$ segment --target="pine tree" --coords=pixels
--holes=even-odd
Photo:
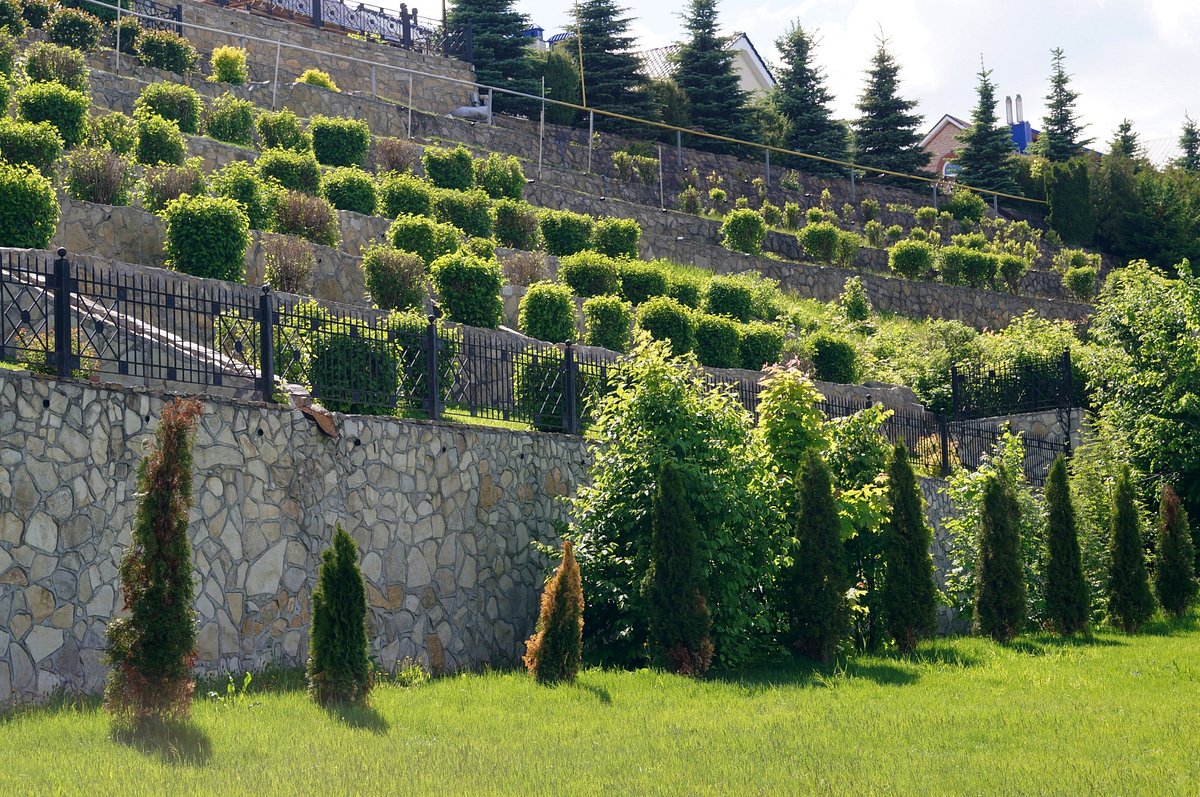
[[[564,541],[561,562],[543,591],[536,632],[529,640],[523,661],[529,673],[540,683],[572,682],[576,679],[582,656],[583,600],[579,568],[574,555],[572,542]]]
[[[785,34],[775,41],[783,64],[777,69],[776,106],[792,125],[787,145],[790,149],[831,159],[845,161],[850,158],[847,131],[844,125],[833,117],[831,106],[834,98],[826,85],[826,77],[822,69],[815,64],[814,50],[817,43],[812,34],[794,22]],[[786,163],[802,170],[820,174],[843,173],[843,169],[824,162],[801,158],[788,158]]]
[[[1139,518],[1130,474],[1127,467],[1118,478],[1114,492],[1110,524],[1111,550],[1110,548],[1108,611],[1111,621],[1127,633],[1134,633],[1152,616],[1155,606],[1148,579]]]
[[[1119,125],[1110,144],[1110,152],[1118,156],[1132,159],[1141,157],[1142,149],[1138,135],[1133,129],[1133,122],[1126,117]]]
[[[903,444],[896,444],[888,470],[888,492],[891,514],[883,530],[883,551],[885,568],[881,601],[887,631],[902,653],[912,653],[920,637],[931,633],[935,627],[937,596],[931,553],[932,534],[923,511],[920,490]]]
[[[826,662],[832,659],[839,645],[848,636],[850,625],[846,593],[850,585],[840,533],[841,525],[833,493],[829,468],[816,452],[809,451],[803,458],[796,480],[798,493],[794,517],[796,541],[792,551],[793,562],[784,576],[785,597],[792,644],[797,652],[815,661]]]
[[[995,85],[990,79],[991,71],[981,67],[978,76],[977,103],[972,115],[972,125],[958,137],[963,145],[955,162],[962,168],[957,180],[968,186],[1013,194],[1017,191],[1014,175],[1013,155],[1014,149],[1011,132],[1007,126],[999,125],[996,113]]]
[[[1045,487],[1045,499],[1048,518],[1047,553],[1045,576],[1045,591],[1046,613],[1053,629],[1060,634],[1067,635],[1086,631],[1090,607],[1088,588],[1083,574],[1074,507],[1070,493],[1066,458],[1060,455],[1053,463]]]
[[[713,647],[710,640],[711,618],[705,599],[700,553],[700,530],[685,494],[682,481],[675,465],[668,460],[661,466],[653,509],[653,530],[650,567],[646,577],[646,590],[649,606],[649,638],[652,657],[658,665],[676,673],[698,677],[706,672],[712,661]]]
[[[734,56],[726,47],[726,40],[717,34],[716,0],[691,0],[685,20],[688,38],[675,54],[675,80],[686,96],[692,126],[713,134],[744,140],[751,138],[748,95],[741,87],[733,63]],[[697,148],[718,152],[736,151],[737,146],[705,138],[696,138],[691,144]]]
[[[343,703],[365,703],[371,686],[370,668],[366,622],[366,591],[359,565],[358,549],[353,540],[338,524],[330,548],[323,550],[317,585],[312,594],[312,622],[307,676],[309,693],[318,704]]]
[[[569,44],[575,55],[582,47],[582,67],[587,106],[642,119],[656,119],[654,99],[649,90],[649,82],[633,49],[637,40],[627,32],[633,20],[625,13],[629,10],[618,6],[614,0],[583,0],[574,7],[574,32],[581,37],[579,41],[572,39]],[[630,131],[645,135],[652,130],[645,126],[597,115],[595,122],[597,128],[621,132]]]
[[[538,95],[540,82],[535,85],[523,33],[529,23],[527,17],[515,10],[513,0],[453,0],[447,15],[447,25],[451,28],[471,27],[473,60],[477,80],[480,84]],[[495,109],[528,112],[531,107],[530,101],[498,94],[493,99]]]
[[[1179,141],[1179,146],[1183,154],[1175,161],[1178,166],[1189,172],[1200,173],[1200,129],[1195,120],[1185,114],[1185,119]]]
[[[1003,473],[997,472],[988,476],[984,485],[982,501],[979,556],[976,572],[975,623],[980,632],[1002,643],[1010,641],[1021,631],[1026,619],[1026,592],[1020,555],[1020,506]]]
[[[194,399],[177,399],[163,408],[152,451],[142,461],[138,470],[138,501],[131,546],[121,561],[119,573],[127,618],[115,619],[108,624],[106,660],[113,665],[105,690],[105,706],[118,717],[138,722],[152,718],[188,716],[194,683],[191,666],[196,654],[195,613],[193,609],[193,574],[187,520],[192,502],[193,457],[192,444],[202,405]]]
[[[1155,578],[1156,593],[1164,609],[1179,618],[1184,615],[1196,594],[1197,586],[1194,568],[1195,552],[1192,541],[1187,514],[1173,488],[1168,485],[1163,487],[1160,506]]]
[[[912,112],[918,103],[899,97],[899,66],[887,49],[887,40],[881,38],[867,75],[867,81],[857,107],[861,115],[852,125],[855,145],[854,160],[865,168],[878,168],[906,174],[926,174],[930,156],[920,147],[921,135],[918,130],[923,117]]]
[[[1052,51],[1052,68],[1050,93],[1044,97],[1047,103],[1047,113],[1043,120],[1043,128],[1034,147],[1035,154],[1042,155],[1052,162],[1064,162],[1083,153],[1092,140],[1080,138],[1086,126],[1077,117],[1075,106],[1079,94],[1070,88],[1070,76],[1066,73],[1064,63],[1064,50],[1055,47]]]

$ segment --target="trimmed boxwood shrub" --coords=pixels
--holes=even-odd
[[[999,257],[992,253],[971,249],[970,254],[965,259],[964,279],[969,286],[976,288],[983,288],[990,287],[994,282],[999,265]]]
[[[305,84],[322,88],[336,92],[340,92],[340,90],[330,75],[324,71],[314,68],[309,68],[297,79],[297,83]]]
[[[437,189],[431,194],[433,214],[437,220],[452,224],[468,236],[482,238],[490,238],[492,234],[491,199],[481,190],[462,191]]]
[[[621,296],[627,301],[636,306],[653,297],[667,294],[667,278],[663,270],[652,264],[634,260],[625,260],[618,263]]]
[[[703,308],[706,313],[714,315],[724,315],[744,323],[749,321],[753,312],[754,299],[752,290],[745,280],[729,276],[716,276],[709,282],[704,292]]]
[[[95,50],[100,44],[102,25],[99,19],[94,15],[78,9],[70,8],[60,8],[52,14],[45,28],[49,40],[54,43],[74,48],[85,52]]]
[[[704,291],[704,285],[698,278],[684,274],[671,274],[668,278],[666,294],[687,307],[695,309],[700,307],[701,301]]]
[[[315,115],[310,119],[309,130],[312,137],[312,145],[315,156],[321,165],[332,166],[361,166],[365,161],[370,143],[370,131],[366,122],[347,118]]]
[[[944,283],[959,285],[966,284],[981,288],[989,284],[994,276],[997,265],[994,255],[974,249],[958,246],[945,246],[938,251],[937,268],[940,278]]]
[[[146,30],[138,41],[138,58],[141,64],[149,67],[161,69],[183,75],[194,70],[198,61],[198,53],[188,40],[171,31],[163,30]]]
[[[415,253],[428,265],[438,258],[459,250],[460,235],[458,230],[451,225],[437,222],[424,216],[402,214],[398,216],[389,229],[388,238],[395,248]]]
[[[52,238],[59,218],[59,207],[52,182],[34,168],[26,164],[14,165],[0,160],[0,247],[47,249]]]
[[[835,260],[840,230],[833,224],[827,221],[808,224],[797,233],[797,238],[808,256],[820,262],[831,263]]]
[[[240,282],[244,281],[244,256],[250,241],[249,227],[246,216],[238,203],[231,199],[184,195],[169,203],[163,213],[167,228],[164,246],[168,267],[194,276]]]
[[[411,174],[389,173],[383,177],[379,192],[382,211],[388,218],[395,218],[402,215],[430,215],[432,208],[433,188],[428,182]]]
[[[863,243],[862,237],[855,233],[846,231],[840,231],[835,245],[834,264],[844,268],[849,268],[853,266]]]
[[[311,328],[306,335],[310,355],[303,375],[315,397],[329,410],[354,414],[395,415],[402,370],[399,365],[401,349],[390,340],[388,330],[378,325],[369,326],[357,319],[336,317],[313,301],[296,307],[297,316],[311,322]]]
[[[987,212],[987,201],[977,193],[965,188],[960,188],[953,191],[944,208],[955,220],[962,222],[979,222],[984,218]]]
[[[130,164],[121,156],[104,149],[96,148],[76,149],[68,156],[64,178],[64,186],[69,196],[78,200],[114,206],[128,205],[134,177]]]
[[[499,264],[494,261],[487,261],[464,252],[458,252],[441,256],[431,264],[431,274],[433,282],[448,320],[467,325],[495,329],[503,318],[503,305],[500,293],[503,281]]]
[[[149,212],[156,213],[164,209],[168,203],[186,194],[190,196],[200,196],[206,193],[205,177],[201,160],[197,158],[191,158],[182,166],[167,166],[147,167],[144,171],[141,193],[141,203],[143,208]]]
[[[422,157],[426,177],[437,187],[460,190],[470,190],[474,184],[474,161],[469,151],[460,145],[452,149],[437,147],[426,147]]]
[[[119,47],[119,51],[123,54],[136,57],[140,40],[144,30],[139,18],[130,16],[122,16],[119,22],[115,20],[108,23],[107,27],[106,44],[115,49]]]
[[[88,136],[89,146],[105,148],[117,154],[128,156],[134,154],[138,138],[138,126],[136,121],[121,113],[111,113],[89,119]]]
[[[584,251],[561,258],[558,274],[559,280],[569,286],[575,295],[584,298],[617,293],[620,288],[620,277],[617,263],[612,258],[596,252]]]
[[[692,350],[695,345],[695,331],[692,315],[692,311],[672,298],[663,296],[650,299],[638,308],[638,326],[649,333],[654,339],[669,341],[673,355],[682,355]]]
[[[852,384],[857,381],[858,371],[857,352],[851,342],[843,337],[822,330],[810,336],[807,343],[816,379],[841,384]]]
[[[210,58],[211,73],[208,80],[214,82],[220,82],[235,85],[244,85],[248,79],[247,53],[244,49],[232,46],[220,46],[213,49]]]
[[[0,159],[13,165],[24,164],[30,165],[46,176],[53,176],[54,165],[63,153],[62,139],[55,127],[47,122],[34,123],[0,116]]]
[[[494,235],[501,246],[513,249],[532,251],[539,246],[539,225],[537,211],[533,206],[523,201],[506,198],[502,198],[495,201],[492,206]]]
[[[227,92],[210,101],[204,122],[205,134],[217,140],[246,147],[251,146],[253,142],[254,120],[254,106],[250,101],[239,99]]]
[[[56,83],[35,83],[26,86],[16,92],[15,101],[19,117],[30,122],[48,122],[54,126],[62,140],[65,148],[72,149],[84,141],[87,130],[87,114],[90,103],[88,96]]]
[[[553,343],[561,343],[575,338],[575,307],[570,289],[563,285],[547,282],[539,282],[529,287],[521,300],[519,308],[518,325],[521,332],[533,338]]]
[[[25,73],[31,83],[44,82],[55,82],[74,90],[86,93],[89,91],[89,77],[90,71],[81,52],[72,48],[45,42],[35,42],[29,46],[26,52]]]
[[[277,149],[307,152],[312,149],[312,137],[302,126],[300,119],[289,108],[278,111],[265,111],[259,114],[255,123],[263,150]]]
[[[14,37],[25,35],[26,21],[22,12],[21,3],[16,0],[0,0],[0,33],[6,32]]]
[[[134,108],[135,116],[156,115],[176,123],[182,133],[193,135],[199,133],[203,104],[199,94],[193,89],[182,84],[162,82],[150,84],[144,88],[135,103]]]
[[[1098,276],[1096,267],[1090,264],[1081,266],[1070,266],[1062,276],[1062,282],[1067,291],[1072,298],[1086,301],[1092,299],[1096,294]]]
[[[365,250],[362,255],[361,262],[366,290],[376,307],[386,310],[423,310],[427,291],[428,279],[425,262],[416,254],[377,244]]]
[[[933,270],[934,266],[934,248],[926,242],[906,239],[898,241],[890,248],[888,255],[889,266],[894,273],[909,279],[919,279]]]
[[[119,5],[127,11],[132,9],[132,0],[120,0],[119,4],[116,0],[100,0],[100,2],[91,2],[91,0],[62,0],[57,5],[64,7],[78,8],[94,15],[103,23],[108,23],[114,21],[117,15],[116,9],[109,7]]]
[[[703,365],[720,368],[737,368],[741,366],[739,325],[728,317],[708,314],[698,314],[695,323],[695,348],[699,360]]]
[[[631,219],[605,217],[597,220],[593,226],[591,237],[591,248],[614,258],[623,257],[634,258],[638,257],[638,243],[641,233],[641,229],[637,222]]]
[[[517,201],[522,198],[526,180],[520,161],[514,156],[503,156],[492,152],[485,159],[474,160],[474,177],[476,186],[494,199],[508,198]]]
[[[48,0],[24,0],[20,4],[24,20],[30,27],[40,30],[44,28],[53,12],[57,8],[57,4]],[[16,0],[6,0],[6,3],[12,3]]]
[[[762,244],[767,231],[766,223],[759,212],[746,208],[732,210],[726,217],[721,227],[722,245],[731,250],[756,255],[762,253]]]
[[[182,134],[175,123],[154,115],[140,117],[137,121],[137,133],[136,158],[137,162],[146,165],[168,164],[182,165],[185,159],[186,145]]]
[[[584,342],[588,345],[601,347],[623,353],[627,352],[633,316],[632,308],[629,303],[614,295],[591,297],[583,303],[583,313],[585,325]]]
[[[378,204],[377,188],[371,175],[358,167],[339,167],[330,170],[322,175],[321,188],[322,194],[336,209],[350,211],[372,216],[376,211]]]
[[[317,244],[336,248],[340,240],[340,225],[338,216],[332,205],[323,198],[302,192],[289,190],[285,192],[275,205],[273,228],[276,233],[295,235]]]
[[[997,255],[997,262],[998,272],[1004,283],[1011,292],[1016,293],[1020,285],[1021,280],[1030,267],[1029,261],[1018,255],[1006,253]]]
[[[588,248],[594,221],[590,216],[563,210],[541,209],[538,214],[541,237],[548,253],[560,257],[574,254]]]
[[[275,203],[282,189],[275,184],[262,180],[254,166],[246,161],[234,161],[212,175],[211,182],[211,193],[215,196],[228,197],[238,202],[246,213],[251,230],[270,230]]]
[[[320,188],[320,166],[312,153],[278,149],[271,149],[261,153],[256,162],[260,175],[265,179],[273,179],[286,189],[303,192],[312,195],[318,195]]]
[[[742,369],[761,371],[765,366],[779,363],[784,339],[783,331],[777,326],[760,322],[753,322],[743,326],[741,330],[739,351]]]

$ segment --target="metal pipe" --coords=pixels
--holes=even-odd
[[[408,77],[407,130],[408,139],[413,139],[413,124],[412,120],[413,112],[413,77],[410,73]]]
[[[540,114],[539,127],[538,156],[538,176],[539,182],[542,178],[544,139],[545,119],[545,79],[544,75],[541,79],[542,102]]]
[[[587,150],[587,166],[586,173],[591,174],[592,172],[593,149],[594,131],[594,112],[589,111],[588,143]]]
[[[275,110],[277,106],[277,92],[279,80],[279,70],[281,54],[281,42],[276,41],[276,51],[274,69],[274,78],[272,84],[272,110]]]

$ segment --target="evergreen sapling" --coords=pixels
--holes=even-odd
[[[564,541],[561,562],[543,591],[536,633],[529,639],[523,661],[529,673],[540,683],[574,682],[580,666],[582,655],[583,601],[580,573],[571,541]]]
[[[885,626],[900,652],[907,654],[913,652],[920,637],[932,633],[935,629],[937,593],[930,549],[933,536],[923,511],[921,494],[904,445],[896,444],[888,470],[888,492],[891,514],[883,530],[883,552],[885,569],[881,599]]]
[[[319,704],[346,703],[365,704],[372,684],[366,624],[366,597],[365,586],[358,562],[358,550],[354,540],[338,524],[331,545],[323,552],[317,585],[312,594],[312,622],[307,677],[309,695]]]
[[[990,475],[984,485],[980,526],[979,560],[977,566],[975,621],[980,632],[1002,643],[1010,641],[1022,630],[1026,615],[1026,593],[1020,556],[1020,506],[1002,471]]]
[[[1196,594],[1197,586],[1194,569],[1194,551],[1187,514],[1173,488],[1167,485],[1162,488],[1159,517],[1158,551],[1155,566],[1155,585],[1158,598],[1164,609],[1178,618],[1184,615]]]
[[[1060,455],[1053,463],[1045,487],[1045,500],[1048,518],[1047,551],[1045,578],[1046,615],[1052,628],[1056,633],[1067,635],[1086,631],[1090,609],[1089,593],[1083,572],[1074,505],[1071,498],[1066,458]]]
[[[1129,470],[1125,468],[1118,478],[1114,492],[1110,524],[1111,550],[1110,548],[1108,611],[1111,621],[1127,633],[1134,633],[1152,616],[1155,606],[1148,578],[1139,517]]]

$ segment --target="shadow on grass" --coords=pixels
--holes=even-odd
[[[1158,614],[1139,631],[1139,635],[1162,636],[1171,636],[1176,634],[1194,632],[1199,628],[1196,612],[1190,612],[1179,619],[1168,615]]]
[[[1042,656],[1054,651],[1075,648],[1090,648],[1121,647],[1126,645],[1126,641],[1108,636],[1101,637],[1090,634],[1079,634],[1065,637],[1047,633],[1040,633],[1017,639],[1005,646],[1015,652],[1031,656]]]
[[[575,683],[575,687],[583,691],[591,693],[597,698],[600,703],[607,705],[611,705],[613,701],[611,695],[607,689],[601,686],[591,684],[583,683],[577,680]]]
[[[211,740],[203,730],[185,720],[151,718],[132,725],[115,727],[113,734],[114,741],[148,755],[155,755],[168,764],[201,767],[207,764],[212,754]]]
[[[326,712],[333,718],[347,726],[356,729],[367,730],[377,735],[385,735],[390,729],[390,724],[384,716],[371,706],[361,706],[349,704],[332,704],[326,707]]]

